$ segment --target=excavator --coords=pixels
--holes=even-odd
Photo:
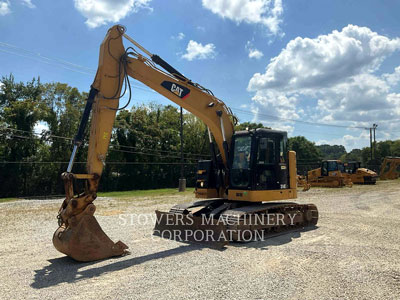
[[[315,227],[318,221],[318,211],[316,205],[282,201],[297,199],[296,180],[296,152],[287,150],[287,132],[261,128],[234,132],[235,118],[230,109],[208,89],[190,80],[157,55],[151,53],[127,35],[124,26],[116,25],[109,29],[101,45],[97,72],[89,93],[73,147],[67,170],[62,175],[66,196],[58,212],[58,227],[53,236],[53,244],[57,250],[79,261],[92,261],[129,253],[127,245],[120,241],[114,243],[102,229],[94,216],[96,208],[93,202],[96,198],[100,179],[106,160],[106,156],[117,111],[126,108],[128,104],[120,109],[119,100],[127,91],[131,93],[130,77],[139,81],[201,119],[207,126],[212,159],[199,161],[195,191],[196,202],[174,206],[167,212],[156,211],[156,222],[153,234],[166,238],[188,243],[197,242],[217,247],[223,247],[230,242],[248,242],[255,233],[277,234],[296,228]],[[83,138],[90,114],[91,118],[87,165],[87,174],[73,174],[72,169],[78,148],[83,142]],[[124,49],[122,38],[127,39],[132,45]],[[80,191],[76,190],[77,183],[83,183],[84,189]]]
[[[353,184],[376,184],[377,174],[377,173],[369,169],[365,168],[361,168],[361,162],[355,161],[348,161],[350,162],[345,162],[344,165],[345,175],[347,175]]]
[[[380,180],[391,180],[398,179],[400,176],[400,157],[385,157],[383,162],[381,166],[380,174],[379,176]]]
[[[337,188],[347,186],[352,188],[352,183],[351,179],[345,172],[344,164],[339,160],[325,160],[321,162],[321,167],[310,171],[308,171],[307,179],[307,183],[312,187],[330,187]]]

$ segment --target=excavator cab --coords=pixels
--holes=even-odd
[[[262,193],[262,191],[274,191],[285,190],[285,199],[296,198],[294,182],[290,187],[289,162],[289,152],[287,150],[287,133],[282,131],[261,128],[256,129],[240,131],[235,132],[232,137],[227,168],[224,168],[219,155],[214,156],[214,160],[201,160],[198,164],[196,184],[196,198],[216,198],[220,197],[219,189],[225,185],[223,174],[228,174],[228,179],[227,185],[229,186],[228,199],[256,202],[261,202],[267,199],[275,198],[279,200],[284,197],[277,197],[273,195]],[[292,167],[295,177],[295,153],[293,153],[292,162]]]
[[[236,132],[233,137],[231,149],[233,149],[230,158],[229,168],[230,188],[237,190],[276,190],[288,188],[287,144],[287,133],[268,129],[261,128],[253,130]]]

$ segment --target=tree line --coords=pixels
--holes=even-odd
[[[1,77],[0,86],[0,197],[63,194],[63,185],[60,174],[66,170],[72,147],[72,140],[76,133],[87,96],[86,92],[80,92],[75,88],[63,83],[41,83],[39,77],[25,83],[17,81],[11,76]],[[180,176],[180,114],[176,107],[169,105],[164,106],[153,103],[148,105],[137,105],[128,110],[120,110],[116,117],[106,164],[100,184],[100,190],[105,191],[176,187]],[[206,126],[192,114],[184,113],[184,140],[183,147],[185,167],[185,175],[189,186],[194,186],[196,163],[199,159],[210,159]],[[326,157],[360,160],[364,163],[368,162],[368,148],[355,149],[348,153],[340,146],[317,146],[303,137],[294,137],[289,139],[289,148],[296,151],[299,163],[315,163]],[[388,155],[400,155],[400,141],[377,142],[376,151],[378,159]],[[85,163],[87,155],[87,144],[83,144],[77,155],[73,171],[77,173],[85,173]],[[263,125],[245,122],[237,125],[236,130],[263,127]],[[38,124],[46,128],[38,132]],[[84,140],[88,140],[88,129]]]

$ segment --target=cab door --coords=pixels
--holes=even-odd
[[[321,170],[321,176],[328,176],[329,174],[328,167],[328,163],[329,162],[325,161],[323,163],[322,161]]]
[[[260,190],[273,190],[285,188],[288,188],[288,172],[286,158],[286,144],[282,136],[276,135],[271,135],[269,136],[263,136],[257,137],[257,139],[254,164],[255,166],[254,182],[253,189]]]

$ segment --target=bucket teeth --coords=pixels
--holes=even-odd
[[[65,254],[78,261],[91,261],[103,259],[110,257],[124,255],[130,253],[127,251],[128,247],[123,242],[119,241],[115,243],[106,235],[93,215],[96,207],[91,203],[82,213],[69,219],[69,225],[66,227],[60,226],[53,235],[53,244],[57,250]]]

